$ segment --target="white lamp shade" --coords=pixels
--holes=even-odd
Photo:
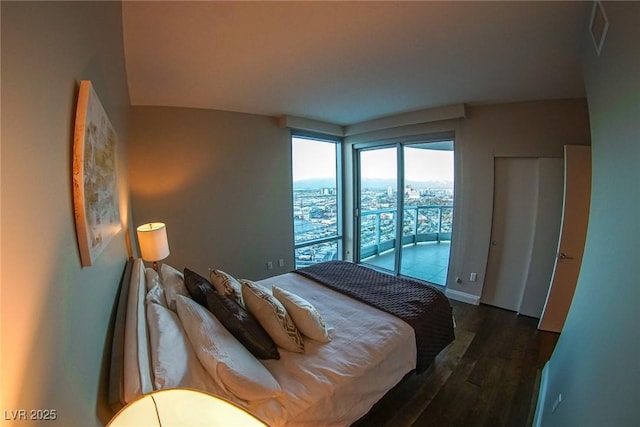
[[[194,390],[182,389],[166,389],[147,394],[129,404],[124,408],[109,422],[108,427],[156,426],[161,427],[174,426],[187,427],[191,426],[224,427],[238,427],[267,426],[256,418],[239,407],[221,398]]]
[[[167,235],[166,226],[164,223],[158,222],[154,222],[141,225],[137,227],[137,234],[142,258],[146,261],[153,262],[161,260],[165,258],[170,254]]]

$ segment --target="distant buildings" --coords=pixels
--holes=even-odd
[[[404,195],[405,212],[402,220],[403,236],[415,235],[415,242],[437,239],[449,240],[452,229],[453,211],[453,188],[417,189],[410,185],[406,185]],[[337,219],[337,200],[335,188],[323,187],[314,189],[294,190],[294,238],[296,244],[327,238],[339,235]],[[396,223],[395,216],[397,212],[397,192],[390,186],[385,189],[363,188],[360,197],[361,222],[360,239],[362,248],[368,247],[392,240],[396,238]],[[297,267],[338,258],[338,246],[335,241],[331,241],[298,248],[295,252]]]

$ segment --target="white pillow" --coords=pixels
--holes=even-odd
[[[149,291],[155,286],[160,284],[160,278],[158,272],[156,271],[152,268],[147,267],[145,270],[146,284],[146,290]]]
[[[177,296],[177,312],[197,356],[204,367],[214,380],[226,391],[240,399],[247,401],[261,400],[279,396],[282,392],[280,385],[266,368],[238,341],[223,326],[208,310],[189,298]]]
[[[235,299],[242,307],[246,308],[243,299],[241,284],[231,275],[220,270],[214,269],[210,269],[210,281],[219,294],[229,296]]]
[[[314,306],[306,300],[290,292],[275,286],[272,287],[273,296],[279,300],[285,308],[302,334],[314,340],[326,343],[330,341],[329,333],[323,318]]]
[[[176,314],[165,307],[152,303],[147,305],[147,314],[152,364],[154,376],[154,386],[156,390],[161,389],[182,387],[211,392],[216,392],[215,384],[198,360]]]
[[[176,310],[176,298],[179,294],[190,298],[190,296],[184,282],[184,275],[176,269],[166,264],[162,264],[160,271],[161,284],[165,292],[165,296],[167,304],[167,307],[175,312]]]
[[[271,337],[277,346],[289,351],[302,353],[304,350],[304,342],[294,322],[282,304],[262,286],[249,280],[241,279],[243,297],[248,311],[254,316]]]
[[[145,300],[146,304],[151,304],[153,303],[158,304],[166,308],[168,308],[166,300],[164,291],[160,284],[156,284],[153,288],[148,291]]]

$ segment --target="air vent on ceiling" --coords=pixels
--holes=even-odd
[[[605,39],[609,26],[606,14],[604,10],[604,7],[601,1],[594,1],[589,28],[592,39],[598,56],[599,56],[602,50]]]

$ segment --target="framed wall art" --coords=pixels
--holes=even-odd
[[[120,216],[118,192],[117,153],[117,136],[113,127],[89,80],[83,80],[80,84],[74,133],[73,152],[73,193],[76,230],[82,265],[91,266],[110,241],[122,228]]]

